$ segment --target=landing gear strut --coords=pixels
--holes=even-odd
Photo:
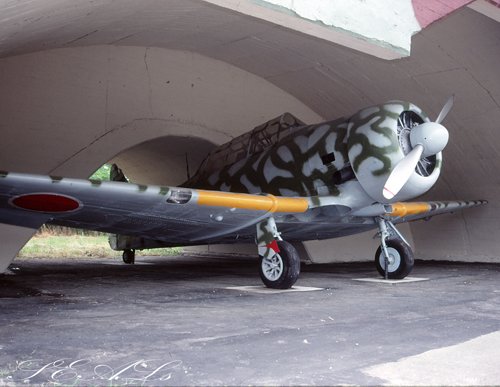
[[[375,257],[375,264],[378,272],[386,279],[403,279],[413,270],[414,262],[413,253],[410,246],[391,222],[383,218],[378,219],[381,246],[377,250]]]
[[[135,250],[133,249],[127,249],[123,251],[122,258],[124,263],[129,264],[134,264],[135,262]]]
[[[277,229],[274,219],[271,217],[257,225],[257,243],[260,260],[259,271],[260,276],[264,284],[269,288],[282,289],[287,289],[292,287],[299,277],[300,271],[300,258],[296,250],[290,243],[283,241]]]

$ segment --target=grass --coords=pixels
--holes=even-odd
[[[18,258],[55,258],[88,257],[121,257],[122,252],[113,250],[109,247],[108,240],[108,236],[104,234],[100,235],[55,235],[51,233],[44,233],[42,232],[35,235],[24,247],[18,254]],[[167,256],[178,255],[182,252],[182,248],[162,248],[140,251],[136,251],[136,256]]]

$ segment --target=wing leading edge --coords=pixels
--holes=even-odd
[[[452,213],[464,209],[476,207],[487,204],[487,200],[475,200],[471,201],[440,201],[418,202],[397,203],[391,204],[392,210],[389,215],[395,218],[396,223],[407,222],[434,217],[432,216],[448,213]]]
[[[45,176],[0,172],[0,222],[24,227],[37,228],[45,223],[162,240],[178,244],[204,243],[230,234],[237,238],[247,238],[253,241],[255,230],[254,225],[271,214],[282,215],[307,212],[311,203],[305,198],[287,198],[268,195],[253,195],[160,186],[147,186],[118,182],[107,182],[73,179]]]
[[[472,201],[439,201],[417,202],[398,202],[390,204],[374,204],[354,211],[350,214],[355,217],[370,218],[383,216],[389,218],[396,223],[408,222],[433,217],[433,216],[457,211],[487,204],[487,200],[474,200]]]
[[[485,200],[475,200],[473,201],[440,201],[418,202],[398,202],[386,206],[386,216],[393,218],[395,223],[411,222],[416,220],[430,218],[436,215],[455,212],[459,210],[480,206],[489,203]]]
[[[125,235],[160,241],[164,244],[177,245],[203,244],[208,243],[253,242],[255,237],[255,225],[273,214],[285,236],[292,240],[322,239],[348,235],[376,227],[375,218],[379,216],[389,217],[394,223],[407,222],[486,204],[484,200],[464,201],[401,202],[388,205],[377,204],[354,211],[338,202],[338,198],[296,198],[209,191],[175,187],[148,186],[119,182],[105,182],[0,172],[0,222],[37,229],[45,223]]]

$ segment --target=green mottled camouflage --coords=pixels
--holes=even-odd
[[[316,125],[301,126],[289,131],[285,137],[270,143],[259,152],[244,154],[233,163],[228,163],[215,170],[205,170],[201,168],[195,176],[184,185],[188,187],[247,193],[269,193],[282,196],[334,196],[339,197],[350,193],[351,188],[346,190],[347,184],[355,176],[365,191],[376,201],[383,201],[381,194],[383,186],[393,168],[407,153],[402,144],[400,132],[404,126],[400,115],[406,111],[414,112],[423,121],[430,121],[421,109],[411,103],[399,101],[391,101],[385,104],[370,107],[363,109],[348,119],[341,119]],[[339,179],[338,173],[347,171],[347,177]],[[436,164],[438,170],[441,164],[439,154]],[[412,128],[406,128],[408,134]]]
[[[263,151],[242,159],[231,165],[227,165],[212,174],[201,171],[190,180],[184,186],[208,189],[249,193],[259,193],[263,192],[283,196],[294,196],[339,195],[341,188],[332,183],[334,173],[348,165],[346,137],[347,131],[347,124],[345,120],[338,120],[317,125],[304,126],[298,128],[287,136],[273,144]],[[334,154],[334,161],[324,164],[321,157],[330,154]]]

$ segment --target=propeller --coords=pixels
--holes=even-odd
[[[410,133],[410,142],[413,149],[401,160],[397,164],[389,176],[383,188],[383,195],[386,199],[390,200],[399,193],[399,192],[411,177],[421,157],[426,157],[437,154],[443,150],[447,144],[449,138],[449,134],[446,128],[440,124],[445,118],[453,106],[454,100],[453,94],[444,105],[435,122],[428,122],[415,126]]]

